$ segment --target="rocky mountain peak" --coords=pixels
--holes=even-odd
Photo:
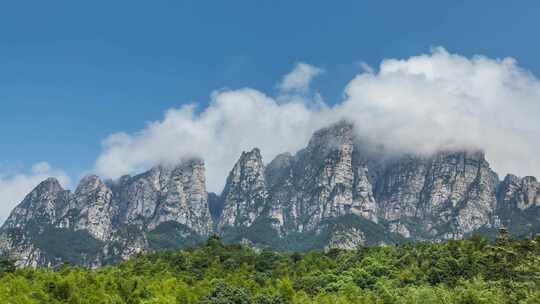
[[[499,187],[498,194],[501,208],[505,209],[514,207],[522,211],[534,207],[540,207],[540,184],[535,177],[527,176],[522,178],[509,174],[505,178]]]
[[[354,125],[347,121],[343,120],[321,129],[314,132],[309,142],[308,146],[327,145],[331,145],[335,143],[341,143],[351,141],[353,136]]]
[[[91,174],[93,175],[87,175],[81,179],[81,180],[74,193],[77,196],[86,194],[97,190],[101,190],[105,191],[109,187],[96,175]]]
[[[159,165],[142,174],[135,176],[125,181],[118,194],[118,198],[122,211],[120,216],[121,220],[133,224],[141,225],[150,230],[155,229],[166,222],[174,222],[188,227],[197,233],[204,235],[210,233],[212,222],[208,208],[204,160],[196,158],[184,160],[174,166],[168,165]]]
[[[371,184],[368,175],[368,169],[363,162],[356,159],[354,129],[352,123],[341,121],[328,127],[315,132],[306,148],[300,151],[294,156],[287,154],[280,155],[269,164],[266,171],[267,180],[271,190],[272,207],[280,206],[280,212],[273,211],[281,219],[283,230],[299,232],[316,231],[325,222],[350,214],[355,214],[360,217],[377,222],[376,207]]]
[[[170,221],[179,223],[188,227],[200,235],[207,235],[211,232],[212,226],[212,221],[208,205],[208,194],[206,188],[206,184],[205,165],[203,160],[198,158],[192,158],[183,161],[168,172],[168,176],[162,172],[161,178],[163,185],[161,193],[161,203],[156,206],[154,218],[149,227],[152,228],[157,227],[161,224]]]
[[[291,166],[293,161],[293,156],[288,152],[277,155],[267,166],[265,172],[265,178],[269,189],[280,186],[280,183],[290,183],[290,178],[292,178]]]
[[[21,258],[23,265],[58,263],[67,259],[47,245],[51,234],[69,249],[74,239],[83,239],[86,246],[77,257],[76,263],[96,265],[112,259],[124,259],[148,249],[175,248],[193,245],[213,233],[218,233],[227,241],[247,242],[257,246],[274,246],[281,249],[296,250],[331,247],[354,248],[359,244],[375,244],[399,242],[405,239],[438,241],[463,238],[475,233],[489,234],[502,225],[518,236],[540,231],[540,184],[536,178],[508,175],[501,183],[481,150],[442,150],[429,155],[402,154],[385,151],[384,147],[374,146],[357,137],[353,125],[344,120],[315,132],[306,147],[294,154],[282,153],[265,165],[259,148],[242,152],[228,175],[222,195],[207,193],[204,160],[195,158],[183,160],[176,164],[158,165],[143,173],[105,182],[95,175],[84,176],[74,193],[64,191],[56,179],[47,179],[35,188],[13,211],[0,232],[0,250]]]
[[[232,187],[239,187],[243,191],[255,190],[257,188],[265,188],[264,173],[264,166],[261,154],[259,148],[255,148],[247,152],[246,151],[242,152],[240,158],[233,168],[229,175],[228,184]]]
[[[112,223],[114,218],[119,212],[118,207],[113,204],[113,191],[96,175],[88,175],[82,178],[71,199],[66,215],[60,220],[59,227],[69,227],[76,230],[86,230],[91,235],[97,239],[102,241],[108,239],[113,231]]]
[[[328,127],[315,132],[312,136],[305,151],[308,152],[319,161],[325,159],[330,152],[344,150],[345,154],[352,153],[352,149],[354,132],[354,126],[350,123],[345,121],[341,121]]]
[[[224,190],[221,196],[224,201],[224,205],[218,225],[218,229],[222,230],[229,226],[250,226],[256,218],[264,212],[268,195],[266,187],[265,174],[265,168],[260,151],[257,147],[248,152],[244,151],[235,165],[229,174]]]
[[[69,196],[69,191],[64,190],[56,178],[48,178],[36,186],[12,212],[4,224],[2,228],[26,227],[29,223],[38,222],[50,222],[55,220],[67,203]]]
[[[376,198],[381,209],[383,218],[388,222],[391,230],[397,232],[406,237],[438,239],[461,238],[482,227],[489,227],[493,225],[492,217],[493,211],[496,207],[496,191],[499,180],[497,174],[492,171],[482,151],[474,150],[439,151],[430,156],[406,156],[387,164],[377,182]],[[419,222],[425,223],[421,228],[408,224]]]
[[[40,196],[43,195],[54,195],[63,191],[65,190],[63,188],[57,179],[53,177],[49,177],[36,186],[30,193],[30,195]]]

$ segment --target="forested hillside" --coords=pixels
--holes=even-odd
[[[195,248],[179,251],[164,251],[136,257],[117,265],[104,267],[93,270],[65,265],[56,269],[36,268],[15,269],[7,258],[0,263],[0,302],[12,304],[33,303],[130,303],[232,303],[244,304],[299,303],[464,303],[540,303],[540,236],[526,240],[511,240],[503,230],[495,242],[491,242],[478,236],[467,240],[438,243],[421,243],[359,248],[349,251],[333,249],[325,252],[291,253],[280,253],[268,250],[259,251],[237,245],[225,245],[216,237],[210,238],[205,244]]]

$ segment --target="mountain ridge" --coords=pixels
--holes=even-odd
[[[356,137],[352,123],[342,121],[315,132],[306,147],[294,154],[284,152],[265,164],[259,148],[243,152],[230,172],[222,193],[218,195],[207,192],[204,159],[187,159],[174,166],[157,166],[136,176],[125,176],[115,181],[104,181],[94,174],[84,177],[74,192],[63,189],[57,180],[50,178],[39,184],[13,211],[0,230],[0,252],[18,258],[20,266],[54,265],[65,262],[90,266],[96,266],[124,259],[145,251],[192,246],[215,233],[228,242],[241,242],[253,246],[289,250],[336,248],[350,249],[360,245],[389,244],[408,240],[435,241],[464,238],[475,233],[490,235],[503,225],[519,236],[540,232],[540,185],[536,178],[508,175],[501,181],[491,168],[482,151],[476,150],[439,151],[427,156],[409,155],[393,155],[389,157],[365,145]],[[65,252],[56,249],[71,247]],[[52,242],[59,248],[49,248]]]

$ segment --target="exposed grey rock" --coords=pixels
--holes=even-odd
[[[270,184],[272,204],[274,208],[280,206],[280,213],[283,218],[283,229],[287,232],[303,232],[316,230],[323,221],[353,213],[376,222],[377,206],[374,199],[371,183],[368,176],[368,168],[354,159],[357,154],[353,153],[355,148],[354,141],[353,126],[345,121],[327,128],[317,131],[311,139],[307,147],[299,152],[293,157],[289,155],[281,155],[268,166],[267,174]]]
[[[525,210],[536,207],[540,207],[540,184],[535,177],[530,176],[522,178],[508,174],[501,184],[498,196],[499,196],[500,208],[516,208],[520,210]]]
[[[356,249],[359,245],[363,245],[365,241],[365,236],[364,232],[359,229],[355,228],[351,228],[351,229],[335,232],[328,241],[328,245],[324,246],[326,250],[333,249],[337,249],[352,250]]]
[[[62,215],[69,202],[70,196],[69,192],[64,190],[59,183],[57,179],[53,178],[48,178],[31,191],[18,206],[16,206],[2,227],[5,229],[14,228],[23,228],[32,223],[52,223],[57,221],[58,217]]]
[[[155,212],[168,182],[171,172],[170,168],[163,166],[156,166],[150,170],[125,181],[120,189],[118,197],[118,202],[121,209],[120,221],[134,225],[142,225],[146,224],[152,220]]]
[[[152,229],[165,222],[170,221],[176,222],[185,225],[194,231],[202,235],[209,235],[212,229],[212,222],[208,206],[208,195],[206,189],[206,183],[204,163],[200,160],[189,160],[176,167],[170,172],[168,177],[162,177],[166,179],[165,185],[160,194],[161,198],[155,210],[154,216],[148,228]]]
[[[429,233],[436,236],[442,232],[452,236],[442,238],[461,238],[466,234],[490,223],[490,217],[496,205],[496,188],[499,181],[497,176],[490,168],[482,152],[440,152],[433,157],[426,179],[426,183],[422,195],[422,207],[425,211],[424,218],[432,220],[434,226],[427,229]],[[448,224],[451,231],[443,231]]]
[[[80,252],[80,257],[74,262],[92,266],[99,265],[110,260],[124,259],[149,249],[149,243],[145,235],[163,223],[172,222],[182,225],[196,237],[209,235],[212,231],[212,221],[208,207],[204,163],[200,160],[187,160],[176,166],[158,166],[145,173],[132,177],[126,176],[115,182],[105,183],[95,175],[90,175],[83,178],[73,194],[64,190],[55,178],[47,179],[36,187],[13,211],[0,231],[0,252],[7,253],[18,259],[21,266],[54,265],[62,262],[62,252],[57,252],[56,248],[48,248],[47,240],[52,233],[55,237],[64,237],[67,243],[70,237],[88,237],[89,245],[81,250],[92,250],[92,252]],[[72,234],[79,232],[83,234]]]
[[[530,236],[540,232],[540,184],[536,178],[529,176],[521,178],[514,175],[507,175],[503,181],[499,186],[497,191],[498,203],[496,212],[494,225],[506,226],[515,236]]]
[[[376,198],[381,208],[380,214],[389,224],[390,230],[397,232],[406,237],[412,237],[422,239],[446,239],[459,238],[480,228],[491,224],[492,214],[496,206],[496,190],[498,182],[498,177],[490,168],[482,152],[450,151],[437,153],[430,157],[405,156],[395,161],[390,162],[377,184]]]
[[[462,238],[477,232],[489,234],[500,226],[507,226],[517,236],[540,232],[540,183],[533,177],[517,177],[509,174],[501,183],[481,151],[440,151],[431,155],[408,155],[388,154],[383,147],[375,147],[356,136],[353,124],[340,122],[314,133],[307,146],[295,154],[285,153],[278,155],[266,167],[259,149],[243,153],[230,172],[221,195],[207,194],[204,161],[197,159],[185,160],[176,165],[162,165],[135,176],[125,176],[115,181],[104,182],[93,174],[83,178],[74,193],[64,190],[56,179],[47,179],[36,187],[12,212],[0,231],[0,253],[6,253],[18,258],[20,266],[55,265],[67,261],[92,267],[128,258],[136,254],[159,248],[177,248],[194,244],[216,232],[231,241],[247,242],[256,247],[272,246],[294,250],[332,248],[352,249],[358,246],[397,242],[404,239],[437,241]],[[51,237],[56,237],[55,244],[63,244],[65,250],[48,246]],[[84,240],[73,249],[73,240]]]
[[[373,187],[371,183],[369,178],[369,174],[367,166],[358,166],[355,169],[354,181],[355,180],[353,195],[353,199],[351,211],[352,213],[370,220],[376,223],[378,222],[377,212],[378,208],[374,195],[373,191]]]
[[[69,206],[68,213],[60,219],[59,227],[71,228],[75,230],[86,230],[95,238],[102,241],[108,240],[113,232],[113,218],[117,216],[118,210],[112,203],[112,192],[101,180],[97,175],[88,175],[81,180],[70,201]]]
[[[256,219],[261,216],[266,209],[268,196],[264,173],[265,169],[259,149],[256,148],[249,152],[243,152],[239,160],[235,165],[229,175],[222,196],[224,201],[224,205],[217,228],[221,232],[224,228],[231,227],[250,227]]]
[[[16,259],[15,264],[20,267],[26,267],[49,266],[50,264],[47,260],[43,258],[43,255],[40,249],[35,247],[32,243],[19,237],[15,237],[9,233],[5,233],[0,234],[0,252],[7,253],[12,257]]]
[[[385,220],[391,222],[399,221],[405,219],[420,216],[418,213],[418,206],[421,200],[421,194],[425,183],[428,167],[427,160],[418,157],[410,156],[406,156],[396,161],[389,163],[386,170],[377,181],[376,191],[376,195],[381,217]]]

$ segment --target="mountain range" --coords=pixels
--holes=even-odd
[[[520,177],[508,175],[502,179],[493,171],[481,150],[442,150],[426,155],[403,153],[386,153],[384,148],[367,144],[355,134],[353,124],[343,121],[315,132],[306,147],[295,154],[282,153],[265,165],[260,149],[243,152],[228,176],[221,194],[207,192],[204,160],[195,158],[184,160],[175,165],[159,165],[142,174],[104,181],[94,174],[84,177],[73,192],[63,189],[55,178],[46,179],[30,192],[12,212],[0,230],[0,253],[12,256],[20,266],[55,266],[68,263],[93,267],[116,262],[150,250],[175,249],[193,246],[213,235],[218,235],[225,242],[297,251],[334,248],[351,249],[361,245],[393,244],[410,241],[440,241],[465,238],[474,234],[492,237],[500,227],[505,227],[517,238],[540,232],[540,184],[535,177]]]

